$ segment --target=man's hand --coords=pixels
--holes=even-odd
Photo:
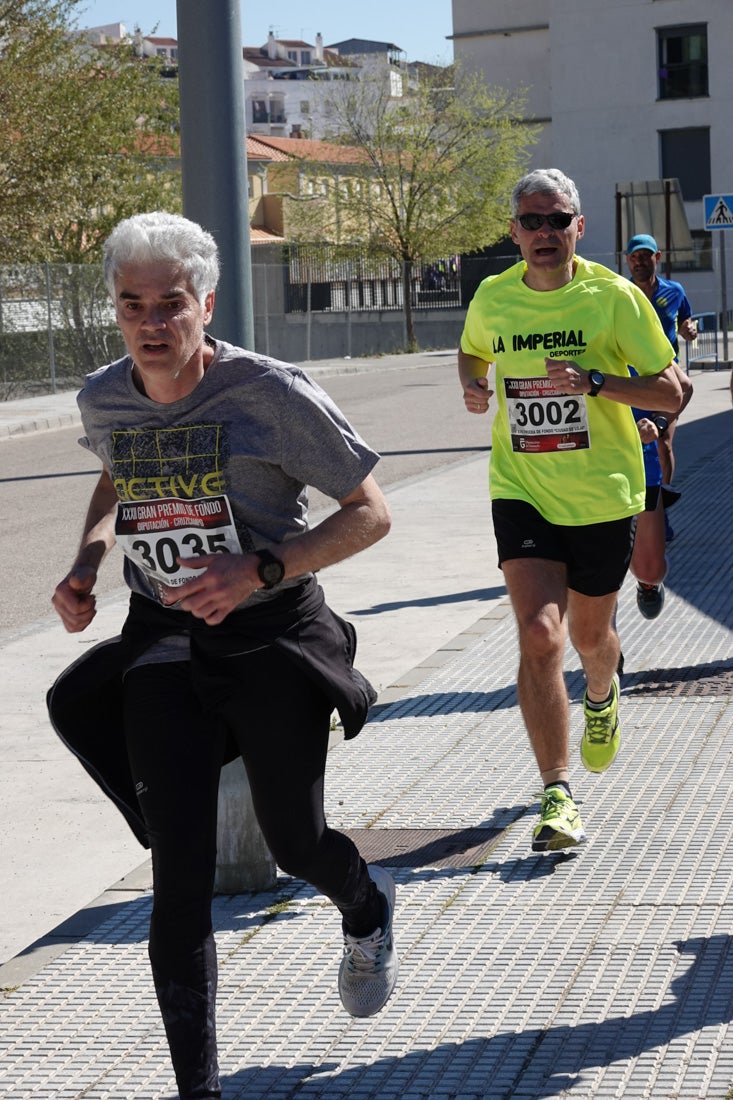
[[[684,339],[688,341],[694,341],[698,335],[698,330],[697,323],[690,317],[681,322],[678,327],[678,334]]]
[[[646,444],[654,441],[658,439],[660,434],[657,426],[651,418],[643,417],[636,421],[642,444]]]
[[[177,559],[182,567],[203,571],[178,587],[161,586],[161,598],[165,605],[182,609],[205,621],[210,626],[217,625],[223,621],[229,613],[262,586],[257,570],[258,559],[253,555],[225,554],[220,553]]]
[[[488,380],[484,377],[479,377],[471,380],[464,385],[463,395],[465,406],[468,412],[474,414],[482,414],[487,412],[489,405],[489,401],[494,392],[488,388]]]
[[[89,625],[96,614],[96,598],[92,593],[97,577],[97,571],[90,566],[77,566],[57,585],[51,602],[59,615],[67,632],[73,633],[83,631]]]
[[[557,393],[565,395],[576,394],[588,394],[591,388],[588,373],[572,361],[549,358],[545,357],[545,367],[547,375]]]

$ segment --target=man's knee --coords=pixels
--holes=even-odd
[[[561,624],[550,615],[541,612],[520,623],[520,647],[523,655],[528,658],[548,660],[564,651],[565,636]]]

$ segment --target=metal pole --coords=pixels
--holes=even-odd
[[[351,281],[350,274],[347,274],[346,283],[346,300],[347,322],[347,346],[346,357],[351,359],[352,355],[352,323],[351,300]]]
[[[268,287],[270,271],[270,265],[266,264],[262,266],[262,280],[261,284],[263,289],[264,307],[263,319],[264,325],[264,354],[270,356],[270,340],[269,317],[269,291]]]
[[[622,236],[622,201],[626,196],[617,190],[615,193],[615,212],[616,224],[615,228],[616,244],[616,261],[618,274],[621,274],[622,270],[623,241]]]
[[[223,273],[217,294],[214,327],[226,340],[254,351],[254,323],[253,316],[241,23],[239,0],[215,0],[211,4],[195,0],[177,0],[183,200],[184,214],[209,230],[218,242]]]
[[[55,394],[57,389],[55,351],[53,327],[53,320],[51,298],[51,290],[50,267],[47,261],[44,265],[45,273],[47,300],[47,321],[50,363],[52,393]]]
[[[728,354],[727,286],[725,230],[719,231],[720,249],[720,269],[721,291],[722,327],[723,339],[723,362],[727,365],[729,361]]]
[[[671,259],[671,183],[668,178],[665,182],[664,199],[665,223],[665,277],[668,281],[671,277],[672,262]]]
[[[254,336],[241,25],[239,0],[214,0],[210,4],[195,0],[177,0],[183,199],[184,214],[213,233],[219,249],[222,269],[214,320],[217,333],[230,342],[254,351]],[[276,881],[276,868],[258,827],[245,771],[239,759],[223,768],[218,796],[216,891],[229,893],[269,887]]]

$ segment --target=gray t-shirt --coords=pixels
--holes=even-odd
[[[80,442],[98,456],[109,471],[118,494],[118,539],[141,547],[146,560],[155,556],[169,570],[180,533],[174,525],[199,524],[187,536],[200,554],[225,543],[225,522],[211,512],[228,513],[243,553],[274,546],[308,529],[307,485],[339,501],[353,491],[372,471],[379,457],[360,437],[326,393],[300,368],[211,339],[216,354],[194,392],[171,404],[157,403],[138,391],[132,379],[132,362],[129,355],[90,374],[77,398],[86,435]],[[124,576],[132,590],[157,600],[154,582],[126,555]],[[249,600],[266,599],[271,594],[258,589]]]

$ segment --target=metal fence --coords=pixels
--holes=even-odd
[[[405,349],[403,267],[389,258],[307,252],[303,249],[266,253],[253,248],[253,297],[256,351],[297,362],[340,356],[374,355]],[[124,346],[98,265],[42,265],[0,266],[0,401],[79,387],[90,371],[123,355]],[[517,255],[451,256],[411,266],[407,283],[420,344],[427,348],[454,347],[458,341],[466,309],[481,280],[504,269],[517,260]],[[686,367],[719,362],[720,325],[717,313],[698,313],[699,337],[693,345],[685,344]]]
[[[298,361],[335,355],[332,330],[329,344],[324,330],[313,330],[310,322],[320,315],[348,331],[348,354],[358,355],[404,348],[400,316],[404,310],[404,283],[401,265],[394,260],[289,250],[270,253],[265,263],[263,251],[253,248],[253,292],[257,350]],[[0,266],[0,401],[79,387],[87,373],[124,354],[124,346],[98,265],[36,265]],[[465,309],[481,279],[515,260],[506,256],[502,261],[451,257],[413,266],[409,282],[412,308],[417,313]],[[390,346],[376,345],[362,329],[358,330],[350,323],[357,314],[371,322],[371,328],[390,328]],[[379,321],[385,311],[395,319],[391,327]],[[445,347],[455,343],[455,334],[447,329]]]
[[[287,262],[286,313],[323,312],[344,312],[352,310],[404,310],[406,282],[410,289],[410,302],[413,310],[460,308],[463,304],[460,256],[452,256],[418,264],[411,264],[407,273],[404,264],[391,257],[349,256],[326,249],[315,251],[305,248],[291,247]]]
[[[712,363],[718,370],[719,362],[718,323],[718,315],[714,313],[692,314],[692,318],[697,324],[698,335],[696,341],[685,341],[685,366],[688,373],[692,366]]]
[[[113,310],[98,267],[91,265],[39,265],[0,266],[0,400],[71,388],[82,382],[85,375],[100,365],[124,353],[124,345],[115,323]]]

